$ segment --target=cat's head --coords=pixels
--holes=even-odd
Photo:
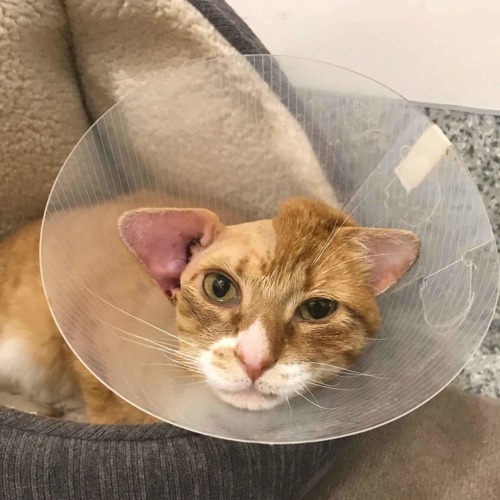
[[[273,219],[225,227],[214,213],[199,209],[144,209],[125,213],[119,223],[121,236],[128,247],[145,266],[150,274],[176,306],[177,334],[186,341],[182,346],[185,359],[194,360],[196,369],[203,373],[208,383],[223,400],[238,407],[249,409],[270,408],[331,378],[357,358],[367,342],[380,328],[380,318],[375,297],[396,282],[412,265],[419,253],[419,240],[412,232],[392,229],[360,228],[344,213],[318,201],[296,197],[286,202]]]

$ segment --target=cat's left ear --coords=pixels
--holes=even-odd
[[[381,294],[397,282],[410,268],[419,256],[420,250],[420,242],[417,235],[409,231],[394,229],[366,228],[346,228],[346,237],[354,239],[358,242],[370,265],[372,276],[372,284],[375,295]]]
[[[217,215],[210,211],[202,209],[140,209],[124,213],[119,220],[118,225],[121,238],[129,249],[144,265],[149,273],[169,298],[173,298],[180,287],[180,278],[194,250],[207,248],[217,237],[224,227]]]

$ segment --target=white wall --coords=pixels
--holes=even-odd
[[[300,56],[331,62],[361,72],[387,85],[411,100],[422,102],[500,111],[500,0],[226,0],[255,32],[273,54]]]

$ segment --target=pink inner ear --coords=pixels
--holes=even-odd
[[[375,289],[375,295],[381,294],[397,282],[409,269],[418,257],[420,249],[419,239],[415,234],[408,231],[389,229],[360,229],[361,234],[359,240],[363,245],[367,252],[367,256],[371,262],[373,277],[373,285]]]
[[[193,245],[200,245],[206,247],[211,244],[216,234],[216,229],[219,223],[215,214],[205,210],[146,209],[126,213],[120,218],[119,225],[120,235],[127,246],[145,266],[150,274],[168,296],[172,298],[180,286],[181,275],[188,263],[191,256],[191,249]]]

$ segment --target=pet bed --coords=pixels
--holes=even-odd
[[[2,200],[0,234],[4,235],[28,219],[40,216],[57,171],[75,143],[93,121],[123,96],[167,67],[179,65],[190,59],[218,57],[238,53],[265,53],[264,47],[223,1],[173,0],[167,3],[155,1],[110,2],[66,0],[63,4],[55,0],[44,0],[35,5],[27,1],[13,3],[0,0],[3,54],[0,103],[8,119],[0,150],[0,196]],[[95,426],[33,415],[0,406],[0,497],[8,498],[299,498],[314,486],[331,467],[334,459],[341,461],[342,441],[290,446],[249,445],[207,438],[164,424],[148,426]],[[365,471],[353,468],[354,456],[367,446],[378,451],[377,436],[392,440],[401,455],[394,463],[382,461],[396,478],[401,463],[412,458],[406,453],[404,421],[399,422],[400,433],[391,434],[392,424],[379,431],[347,439],[343,487],[343,498],[360,498],[367,492],[352,485],[352,496],[347,488]],[[462,411],[492,420],[499,410],[497,406],[460,394],[450,397],[448,392],[431,419],[425,408],[412,415],[413,422],[439,420],[439,411],[459,418]],[[339,478],[334,475],[321,494],[329,498]],[[490,446],[498,442],[499,427],[491,425]],[[447,479],[456,478],[461,469],[451,463]],[[378,495],[372,490],[371,497],[397,498],[388,489]],[[384,475],[390,471],[367,467],[366,474]],[[467,448],[456,443],[450,454],[459,454]],[[488,491],[479,484],[476,492],[485,491],[481,498],[488,498]],[[428,425],[427,439],[432,443],[432,425]],[[404,484],[410,489],[418,474]],[[431,487],[429,495],[417,498],[434,498]],[[452,436],[455,428],[444,426]]]

